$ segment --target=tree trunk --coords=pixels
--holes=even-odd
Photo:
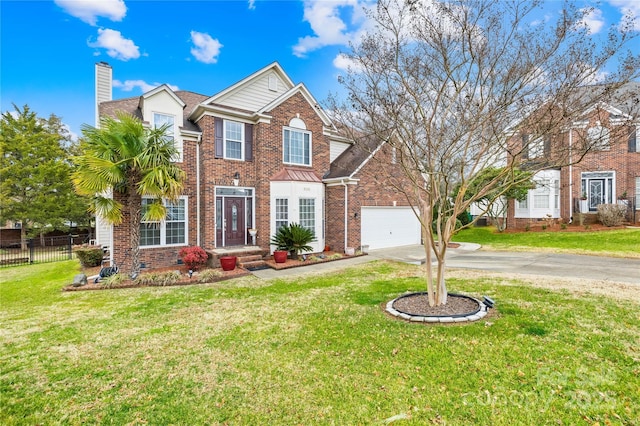
[[[28,249],[27,240],[26,225],[26,221],[22,220],[21,225],[22,223],[20,235],[21,233],[21,240],[20,242],[22,251],[26,251]]]
[[[134,185],[130,185],[129,189],[128,198],[130,221],[130,271],[128,271],[131,276],[137,276],[140,271],[140,250],[139,246],[140,238],[141,210],[142,197],[138,194]],[[133,178],[131,181],[136,182]]]

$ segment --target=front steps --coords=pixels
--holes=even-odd
[[[237,256],[236,266],[249,270],[256,269],[263,269],[267,266],[263,259],[265,254],[261,248],[257,246],[242,246],[240,247],[232,247],[209,250],[206,252],[210,255],[209,262],[209,266],[216,268],[220,266],[219,258],[225,256]]]

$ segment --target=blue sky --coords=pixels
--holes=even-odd
[[[74,134],[79,134],[81,123],[94,124],[94,63],[107,61],[113,67],[114,99],[139,95],[159,84],[166,83],[177,89],[212,95],[274,61],[278,61],[296,84],[303,81],[320,103],[332,92],[341,91],[336,79],[344,65],[339,56],[368,26],[361,8],[372,5],[372,0],[307,0],[303,1],[247,0],[213,1],[96,0],[14,1],[0,0],[0,96],[2,112],[13,109],[13,103],[21,107],[26,104],[40,116],[58,115]],[[624,10],[640,16],[640,0],[609,0],[596,4],[586,23],[596,35],[619,22]],[[559,2],[549,1],[548,13],[552,13]]]

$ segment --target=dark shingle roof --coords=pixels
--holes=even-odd
[[[99,106],[100,117],[104,115],[115,117],[115,113],[118,111],[129,113],[142,120],[142,112],[140,111],[139,104],[140,96],[116,100],[103,102]],[[186,105],[183,111],[184,125],[181,127],[185,130],[200,132],[199,126],[188,119],[188,118],[197,105],[210,97],[189,91],[175,91],[175,93]]]
[[[349,177],[358,169],[380,145],[383,142],[370,136],[369,138],[360,138],[332,162],[329,171],[324,177],[326,179]]]

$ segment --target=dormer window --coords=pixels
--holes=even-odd
[[[154,128],[160,128],[167,125],[165,132],[165,140],[169,140],[173,141],[175,147],[178,152],[172,161],[178,162],[182,162],[182,145],[180,139],[175,137],[175,119],[173,115],[169,115],[160,113],[153,113],[153,124]]]

